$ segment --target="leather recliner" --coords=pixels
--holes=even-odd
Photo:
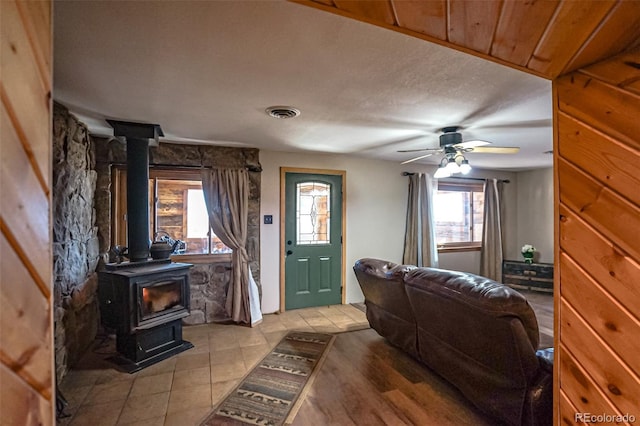
[[[403,279],[406,272],[417,267],[413,266],[399,265],[389,262],[378,260],[365,261],[357,261],[354,271],[365,295],[366,316],[371,327],[395,345],[415,357],[418,356],[416,325],[416,319],[410,307]]]
[[[477,275],[440,269],[400,265],[377,259],[360,259],[353,267],[364,294],[368,320],[373,328],[391,343],[406,351],[455,386],[479,409],[506,424],[532,426],[552,424],[552,357],[553,349],[538,351],[539,333],[535,313],[523,295],[507,286]]]

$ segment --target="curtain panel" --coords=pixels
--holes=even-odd
[[[232,259],[232,279],[227,292],[225,309],[227,313],[234,322],[252,324],[251,312],[250,287],[252,279],[250,275],[248,254],[246,250],[248,215],[249,181],[247,169],[202,169],[202,176],[203,191],[211,227],[222,242],[233,250]]]
[[[481,275],[494,280],[498,282],[502,281],[503,246],[502,223],[502,182],[496,179],[486,179],[484,187],[484,211],[483,234],[481,250],[480,276]]]
[[[433,183],[431,179],[428,175],[421,173],[409,175],[409,182],[404,251],[403,254],[403,263],[419,266],[423,266],[438,267],[438,254],[436,245],[435,230],[435,221],[433,211]]]

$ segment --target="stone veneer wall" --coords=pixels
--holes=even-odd
[[[99,321],[97,298],[97,270],[99,251],[94,204],[96,180],[94,149],[86,127],[60,105],[54,103],[53,126],[53,192],[52,196],[54,301],[55,343],[55,363],[57,380],[61,380],[69,368],[75,364],[95,339]]]
[[[260,200],[260,177],[259,151],[255,149],[160,143],[158,147],[151,147],[149,157],[150,166],[199,167],[245,167],[249,169],[250,186],[247,248],[251,270],[261,293],[259,264]],[[231,277],[230,268],[230,261],[212,255],[210,263],[196,263],[190,271],[191,315],[182,321],[186,324],[198,324],[225,321],[229,319],[224,307],[228,288]],[[106,259],[111,246],[111,170],[113,165],[126,165],[126,145],[114,139],[95,138],[96,154],[96,168],[98,175],[96,194],[96,202],[98,233],[102,258]]]

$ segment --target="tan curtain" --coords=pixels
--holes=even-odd
[[[501,205],[502,201],[502,183],[496,179],[486,179],[484,186],[484,212],[483,233],[481,255],[480,275],[501,282],[502,278],[503,246]]]
[[[249,179],[247,169],[217,169],[209,170],[203,169],[202,174],[203,192],[211,226],[214,232],[224,244],[233,249],[232,260],[232,279],[227,292],[226,303],[226,311],[234,322],[251,324],[250,287],[250,274],[248,262],[248,255],[246,250],[248,211]]]
[[[409,175],[409,184],[405,239],[403,258],[403,263],[419,266],[425,266],[438,267],[438,255],[435,240],[435,223],[433,213],[433,184],[429,176],[422,173]]]

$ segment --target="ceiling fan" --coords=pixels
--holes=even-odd
[[[439,136],[440,148],[428,148],[408,150],[400,150],[397,152],[422,152],[426,151],[427,153],[405,161],[400,164],[407,164],[430,156],[439,153],[445,154],[444,160],[457,163],[459,167],[463,164],[468,165],[468,161],[464,158],[464,154],[469,152],[480,153],[503,154],[514,154],[519,152],[520,147],[492,147],[488,146],[491,142],[480,140],[475,140],[463,141],[459,126],[449,126],[441,129],[442,134]]]

